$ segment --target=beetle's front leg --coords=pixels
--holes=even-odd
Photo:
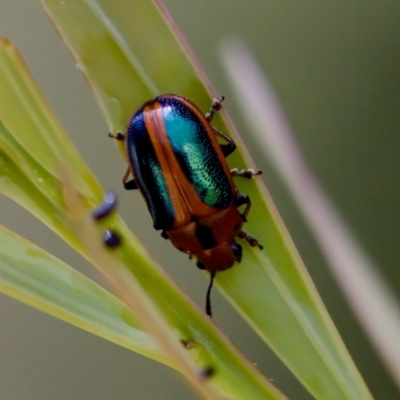
[[[169,239],[168,233],[164,230],[162,230],[160,234],[161,237],[167,240]]]
[[[262,173],[262,171],[255,171],[252,169],[247,169],[239,170],[236,168],[235,168],[230,171],[232,175],[232,176],[236,176],[243,177],[249,179],[250,179],[254,176],[261,175]]]
[[[263,246],[260,244],[259,244],[258,240],[247,234],[243,231],[240,231],[238,235],[237,236],[242,239],[245,239],[250,245],[250,246],[254,247],[256,246],[260,248],[261,249],[263,249]]]
[[[138,189],[138,186],[136,181],[133,177],[131,180],[127,180],[129,179],[129,176],[132,172],[132,170],[130,166],[128,166],[123,176],[123,184],[125,189],[128,190],[133,190]]]

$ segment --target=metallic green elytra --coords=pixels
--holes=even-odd
[[[156,101],[145,103],[135,114],[128,125],[126,144],[128,155],[136,181],[146,200],[156,228],[167,231],[190,223],[193,216],[185,203],[176,198],[176,193],[180,193],[188,184],[191,189],[186,197],[202,199],[199,208],[208,208],[204,210],[193,210],[195,215],[199,217],[209,214],[209,208],[225,209],[231,204],[234,196],[230,179],[230,172],[225,163],[221,163],[218,152],[214,150],[216,145],[198,117],[179,97],[159,96]],[[182,175],[178,185],[171,177],[177,174]]]

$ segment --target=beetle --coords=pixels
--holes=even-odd
[[[214,115],[221,109],[223,99],[214,99],[209,113],[205,114],[191,101],[181,96],[170,94],[158,96],[146,102],[134,113],[129,122],[125,133],[109,134],[113,139],[124,140],[129,164],[123,178],[124,187],[129,190],[140,189],[154,222],[154,227],[180,251],[197,258],[197,267],[210,271],[211,279],[207,294],[207,314],[211,316],[210,292],[215,274],[231,267],[242,259],[242,247],[235,241],[235,237],[243,238],[252,246],[262,247],[257,240],[245,233],[242,228],[251,207],[250,197],[240,194],[233,181],[234,176],[249,178],[261,174],[261,171],[229,169],[226,159],[236,148],[234,141],[211,124]],[[245,206],[243,213],[238,210],[239,206]],[[225,143],[219,144],[217,137],[221,138]]]

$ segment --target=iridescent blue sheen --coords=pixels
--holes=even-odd
[[[232,193],[227,174],[222,165],[206,131],[201,122],[184,103],[175,98],[161,97],[158,100],[162,106],[164,123],[168,138],[180,165],[187,178],[192,184],[199,196],[203,201],[207,205],[221,209],[228,207],[231,203],[232,199]]]
[[[233,194],[227,174],[211,142],[207,132],[201,121],[188,107],[183,101],[176,97],[160,96],[152,101],[148,102],[136,112],[129,123],[127,133],[127,147],[129,159],[134,171],[136,181],[144,196],[153,219],[155,228],[168,231],[174,223],[175,215],[169,192],[164,177],[164,172],[160,166],[152,143],[146,128],[144,118],[144,108],[158,102],[161,106],[161,114],[167,137],[178,163],[186,178],[192,185],[201,200],[208,206],[223,209],[229,207],[232,202]]]
[[[128,125],[127,146],[128,155],[131,164],[135,172],[135,178],[138,185],[143,194],[150,212],[153,219],[155,228],[167,230],[173,225],[175,218],[175,214],[161,168],[158,161],[144,122],[143,110],[141,108],[133,117]]]

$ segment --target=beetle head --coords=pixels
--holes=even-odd
[[[221,271],[232,267],[235,262],[240,262],[242,257],[242,246],[236,243],[234,239],[232,239],[210,249],[204,251],[200,253],[196,254],[198,260],[197,263],[198,268],[202,269],[206,269],[210,271]]]

